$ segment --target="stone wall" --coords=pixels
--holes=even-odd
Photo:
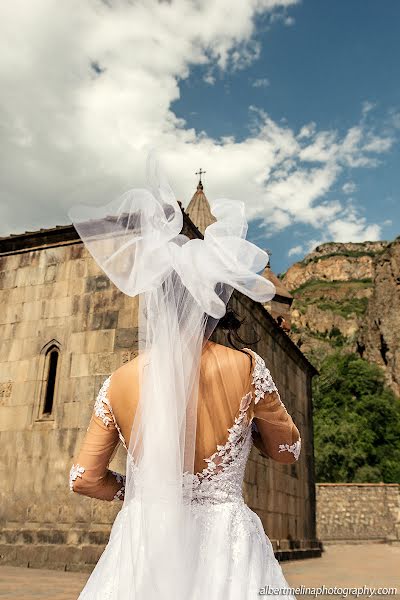
[[[400,542],[400,484],[368,483],[320,483],[316,485],[317,495],[317,535],[324,542],[358,542],[363,541]]]
[[[85,434],[96,395],[105,378],[120,365],[134,357],[137,349],[137,300],[121,294],[102,273],[81,243],[70,239],[63,242],[59,233],[56,243],[46,238],[46,244],[36,248],[18,248],[15,239],[0,257],[0,300],[2,308],[0,316],[0,412],[1,527],[0,552],[2,563],[69,569],[91,569],[99,557],[107,541],[111,525],[120,507],[119,503],[101,502],[71,493],[68,486],[68,476],[73,457]],[[236,294],[232,300],[248,322],[247,339],[253,339],[253,330],[261,340],[255,349],[264,357],[274,376],[283,398],[302,434],[303,448],[299,463],[294,465],[280,465],[264,458],[253,448],[246,474],[245,495],[251,507],[258,513],[275,548],[283,556],[296,549],[302,552],[318,551],[315,529],[315,520],[311,404],[311,387],[312,367],[262,306]],[[43,414],[46,350],[53,345],[60,351],[52,414]],[[124,453],[119,448],[110,466],[117,471],[124,471]]]
[[[246,319],[241,329],[241,336],[246,340],[261,339],[254,348],[264,359],[279,390],[282,400],[300,432],[302,440],[301,454],[298,461],[293,464],[285,465],[261,456],[257,449],[253,446],[246,469],[244,494],[246,502],[259,516],[266,532],[279,556],[284,556],[287,549],[302,549],[319,548],[316,532],[315,517],[315,489],[312,408],[311,391],[311,373],[304,365],[301,352],[281,329],[277,327],[275,321],[262,306],[241,295],[235,293],[233,297],[233,308]]]

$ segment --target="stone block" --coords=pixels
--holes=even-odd
[[[125,308],[127,300],[129,300],[124,294],[115,288],[99,293],[91,295],[91,299],[90,312],[99,312],[110,310],[120,310]]]
[[[16,566],[24,566],[26,567],[30,566],[32,567],[34,563],[41,566],[45,565],[48,561],[50,548],[47,546],[41,546],[37,545],[33,546],[27,545],[16,545]]]
[[[20,267],[17,271],[15,282],[15,286],[19,288],[21,287],[38,285],[43,283],[45,279],[45,269],[37,266],[30,266],[24,267]]]
[[[23,348],[24,340],[20,339],[16,339],[14,340],[8,341],[3,349],[2,356],[4,356],[4,361],[11,362],[23,360],[25,358]],[[8,355],[5,353],[8,349]]]
[[[16,279],[17,275],[17,270],[12,270],[8,271],[1,271],[0,274],[0,288],[3,289],[14,288],[15,286]]]
[[[72,279],[67,282],[68,284],[68,288],[67,295],[70,296],[80,296],[85,292],[86,284],[85,280],[84,278],[81,278],[77,279]]]
[[[71,269],[70,274],[71,279],[83,279],[87,277],[88,268],[87,261],[86,259],[82,258],[80,259],[75,259],[71,265]]]
[[[114,350],[129,348],[129,349],[137,346],[138,340],[138,327],[130,327],[132,328],[121,329],[117,329],[115,337]]]
[[[66,261],[57,265],[56,279],[57,281],[68,280],[70,279],[70,275],[72,266],[72,262],[70,261]]]
[[[95,260],[90,256],[88,259],[88,270],[87,272],[89,277],[94,276],[98,276],[100,275],[104,276],[103,272],[97,264]]]
[[[76,332],[80,332],[88,330],[92,328],[89,325],[91,316],[88,312],[84,313],[79,310],[79,303],[75,304],[75,297],[74,295],[73,306],[73,313],[68,319],[69,330],[71,333]]]
[[[0,256],[0,272],[3,271],[7,271],[19,269],[21,257],[22,255],[18,253],[15,254],[5,255]]]
[[[91,370],[91,355],[85,354],[75,354],[73,353],[69,355],[71,360],[70,375],[72,377],[80,377],[84,376],[93,375],[93,373]]]
[[[67,317],[73,313],[73,301],[72,297],[63,297],[61,298],[50,298],[44,301],[42,307],[42,314],[43,318],[63,317]]]
[[[78,242],[74,244],[69,245],[68,255],[71,260],[82,259],[87,258],[86,249],[83,243],[82,242]]]
[[[66,565],[70,563],[75,563],[82,558],[82,549],[77,547],[70,546],[64,545],[56,545],[55,547],[51,547],[51,561],[62,565]]]
[[[103,545],[99,547],[98,546],[94,546],[88,545],[90,546],[83,546],[81,550],[81,559],[84,563],[93,565],[97,563],[104,549]]]
[[[114,344],[114,340],[115,334],[114,330],[107,329],[109,330],[102,330],[72,333],[69,339],[68,348],[69,352],[76,352],[88,354],[89,353],[97,353],[112,352]]]
[[[102,291],[109,289],[111,285],[110,279],[105,275],[92,275],[86,277],[85,283],[86,287],[85,286],[85,291],[90,293]]]
[[[22,348],[22,352],[19,358],[24,360],[34,358],[40,354],[43,344],[41,339],[37,335],[33,337],[27,337],[22,340],[17,340]]]
[[[17,431],[25,428],[28,424],[31,417],[32,411],[32,407],[25,405],[23,406],[0,406],[0,431]]]
[[[13,339],[16,337],[16,333],[18,325],[18,323],[6,323],[1,326],[1,334],[4,341],[6,340]]]
[[[128,350],[117,352],[118,356],[118,364],[123,365],[121,364],[125,364],[129,362],[138,356],[139,352],[137,348],[136,350]]]
[[[138,302],[137,298],[132,298],[134,299],[130,299],[130,303],[124,308],[120,309],[118,317],[118,325],[117,325],[119,329],[130,328],[138,325]]]
[[[71,379],[67,378],[60,386],[60,401],[63,402],[80,403],[94,399],[95,393],[94,381],[92,375],[80,377]]]
[[[48,266],[47,266],[46,270],[45,268],[44,281],[46,283],[52,283],[56,282],[58,269],[57,265],[53,264]]]
[[[12,406],[15,407],[31,405],[32,406],[34,405],[36,386],[36,382],[31,380],[32,381],[14,381],[12,385],[12,394],[4,405]]]
[[[64,280],[62,281],[55,281],[42,286],[40,286],[41,292],[42,297],[49,298],[63,298],[70,295],[69,290],[70,282]]]
[[[18,382],[35,381],[38,379],[38,372],[39,356],[19,361],[12,363],[8,363],[10,370],[10,379],[11,377],[16,384]],[[0,372],[1,370],[1,364],[0,366]]]
[[[0,384],[0,406],[4,406],[12,404],[11,403],[11,398],[13,386],[13,382],[10,380],[6,381],[1,381]]]
[[[6,544],[0,544],[0,565],[15,565],[17,560],[17,548]]]
[[[60,508],[59,518],[60,522],[73,524],[75,529],[76,524],[81,524],[85,531],[91,521],[91,502],[89,498],[68,491],[69,496],[67,496],[66,500]]]
[[[27,302],[23,303],[21,315],[21,319],[25,321],[38,321],[44,315],[43,311],[45,304],[45,300],[36,300],[38,301]],[[53,316],[52,314],[47,316]]]
[[[107,376],[114,371],[117,367],[117,358],[115,354],[105,353],[98,353],[96,354],[91,354],[87,355],[89,358],[89,373],[96,375],[105,375]]]
[[[114,329],[117,327],[119,311],[115,310],[107,310],[103,312],[97,312],[90,314],[88,324],[88,329],[95,330],[99,330]]]
[[[91,522],[96,523],[100,525],[109,525],[113,523],[118,513],[122,506],[122,503],[97,501],[95,500],[92,505],[92,517]]]
[[[74,428],[78,428],[80,426],[81,418],[81,410],[79,402],[69,402],[63,404],[63,416],[61,421],[58,425],[64,429]]]
[[[66,261],[66,246],[59,246],[55,247],[46,248],[40,252],[36,253],[38,255],[39,261],[38,263],[41,268],[45,268],[53,265],[57,265]]]
[[[0,303],[3,307],[6,304],[15,305],[22,304],[26,299],[27,288],[23,287],[16,287],[11,289],[3,291],[3,294],[8,294],[8,298],[4,297]],[[35,287],[37,286],[32,286]]]
[[[6,306],[4,310],[0,311],[0,325],[16,323],[22,319],[22,303],[17,305],[10,305]]]

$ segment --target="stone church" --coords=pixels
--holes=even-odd
[[[96,396],[105,378],[122,364],[134,358],[137,352],[137,317],[138,301],[122,294],[100,270],[80,240],[72,225],[68,225],[0,237],[0,397],[1,525],[0,558],[2,564],[89,571],[98,559],[107,541],[112,523],[122,504],[115,502],[103,502],[71,493],[69,489],[69,469],[88,425]],[[246,471],[244,491],[246,503],[259,515],[279,559],[321,555],[321,545],[316,535],[315,494],[311,381],[316,371],[286,333],[290,317],[291,296],[268,266],[263,275],[276,283],[277,295],[265,307],[235,291],[229,304],[245,319],[239,334],[247,341],[259,340],[253,348],[264,358],[280,391],[282,399],[301,433],[302,450],[298,463],[286,465],[264,458],[253,446]],[[183,214],[185,234],[190,238],[202,236],[207,225],[214,220],[201,182]],[[112,458],[111,469],[124,471],[125,458],[120,447]],[[227,343],[218,332],[212,339],[220,343]]]

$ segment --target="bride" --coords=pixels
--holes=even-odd
[[[242,489],[245,467],[253,442],[265,456],[285,464],[298,460],[301,444],[300,433],[287,411],[263,358],[250,348],[226,347],[209,339],[216,327],[229,331],[228,340],[233,345],[231,333],[241,324],[236,315],[227,305],[234,288],[261,303],[274,297],[274,285],[258,274],[268,262],[268,254],[246,240],[247,224],[243,202],[219,199],[210,207],[217,220],[206,228],[204,239],[189,240],[182,232],[182,212],[152,154],[148,161],[148,189],[134,189],[104,207],[75,207],[68,212],[75,227],[94,259],[119,289],[131,297],[139,296],[139,356],[107,376],[98,392],[88,430],[70,471],[70,490],[99,499],[123,503],[112,528],[108,544],[79,597],[83,600],[203,600],[249,600],[260,595],[294,600],[258,515],[245,504]],[[107,469],[118,442],[126,449],[126,476]]]

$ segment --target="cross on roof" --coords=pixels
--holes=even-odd
[[[203,171],[201,167],[198,172],[195,173],[195,174],[200,176],[199,181],[200,185],[202,183],[201,178],[202,175],[206,173],[206,171]]]

